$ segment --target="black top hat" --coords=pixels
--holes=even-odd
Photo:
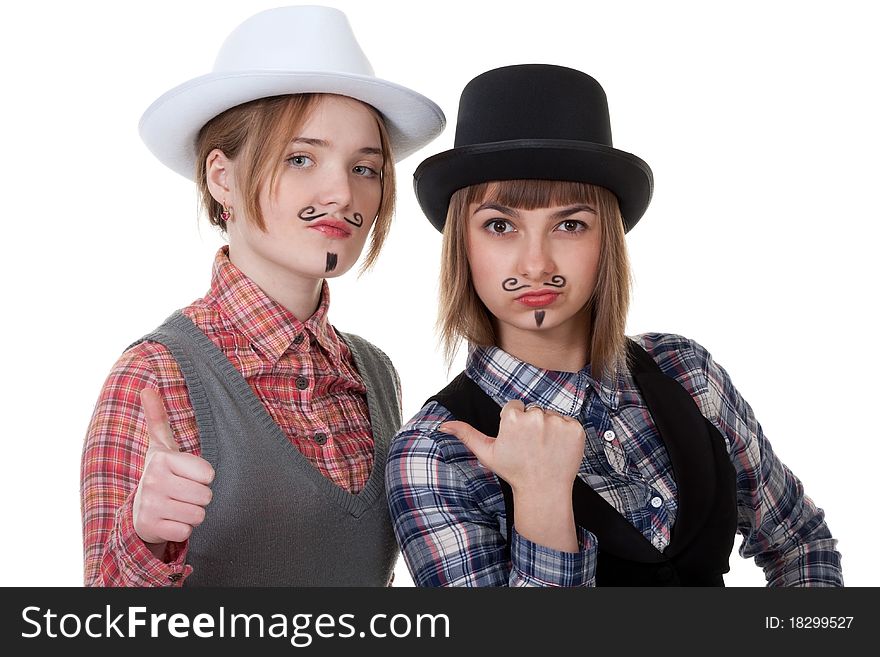
[[[479,75],[468,83],[461,94],[455,138],[455,147],[424,160],[414,172],[414,186],[417,199],[432,225],[442,232],[451,195],[457,190],[471,185],[498,180],[537,179],[584,182],[607,188],[617,196],[626,232],[633,227],[648,207],[654,187],[651,168],[637,156],[613,148],[606,94],[598,82],[583,72],[561,66],[529,64],[498,68]]]

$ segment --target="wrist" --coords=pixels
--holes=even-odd
[[[559,504],[571,504],[574,479],[569,482],[539,482],[519,485],[511,484],[511,489],[518,504],[521,499],[525,503],[544,500],[548,503]]]

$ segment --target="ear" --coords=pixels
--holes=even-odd
[[[227,157],[220,149],[214,149],[208,155],[206,161],[206,182],[211,195],[218,203],[234,207],[235,201],[234,162]]]

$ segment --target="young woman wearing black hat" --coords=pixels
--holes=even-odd
[[[431,223],[444,233],[439,326],[449,356],[463,338],[470,344],[466,369],[423,407],[393,440],[386,472],[387,492],[395,531],[411,574],[418,585],[501,586],[722,585],[736,531],[743,535],[742,556],[754,556],[772,586],[841,586],[840,558],[821,512],[805,494],[799,480],[776,458],[755,417],[722,368],[701,345],[678,335],[651,333],[628,338],[624,335],[631,280],[623,235],[642,217],[651,199],[653,177],[645,161],[613,147],[605,93],[594,79],[578,71],[556,66],[526,65],[500,68],[476,77],[462,92],[454,149],[425,160],[415,172],[416,195]]]

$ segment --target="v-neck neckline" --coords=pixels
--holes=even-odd
[[[379,411],[379,405],[376,393],[362,359],[345,334],[337,331],[352,353],[357,371],[364,380],[367,391],[367,403],[370,419],[373,442],[373,462],[370,474],[364,487],[357,494],[347,491],[327,478],[294,446],[257,397],[244,377],[231,363],[227,357],[188,317],[178,311],[169,320],[169,324],[181,330],[203,350],[227,380],[232,388],[246,404],[250,413],[259,426],[290,454],[297,469],[329,499],[355,517],[359,517],[372,507],[383,491],[385,462],[387,457],[387,444],[380,436],[388,435]],[[216,427],[214,431],[221,431],[222,427]]]

